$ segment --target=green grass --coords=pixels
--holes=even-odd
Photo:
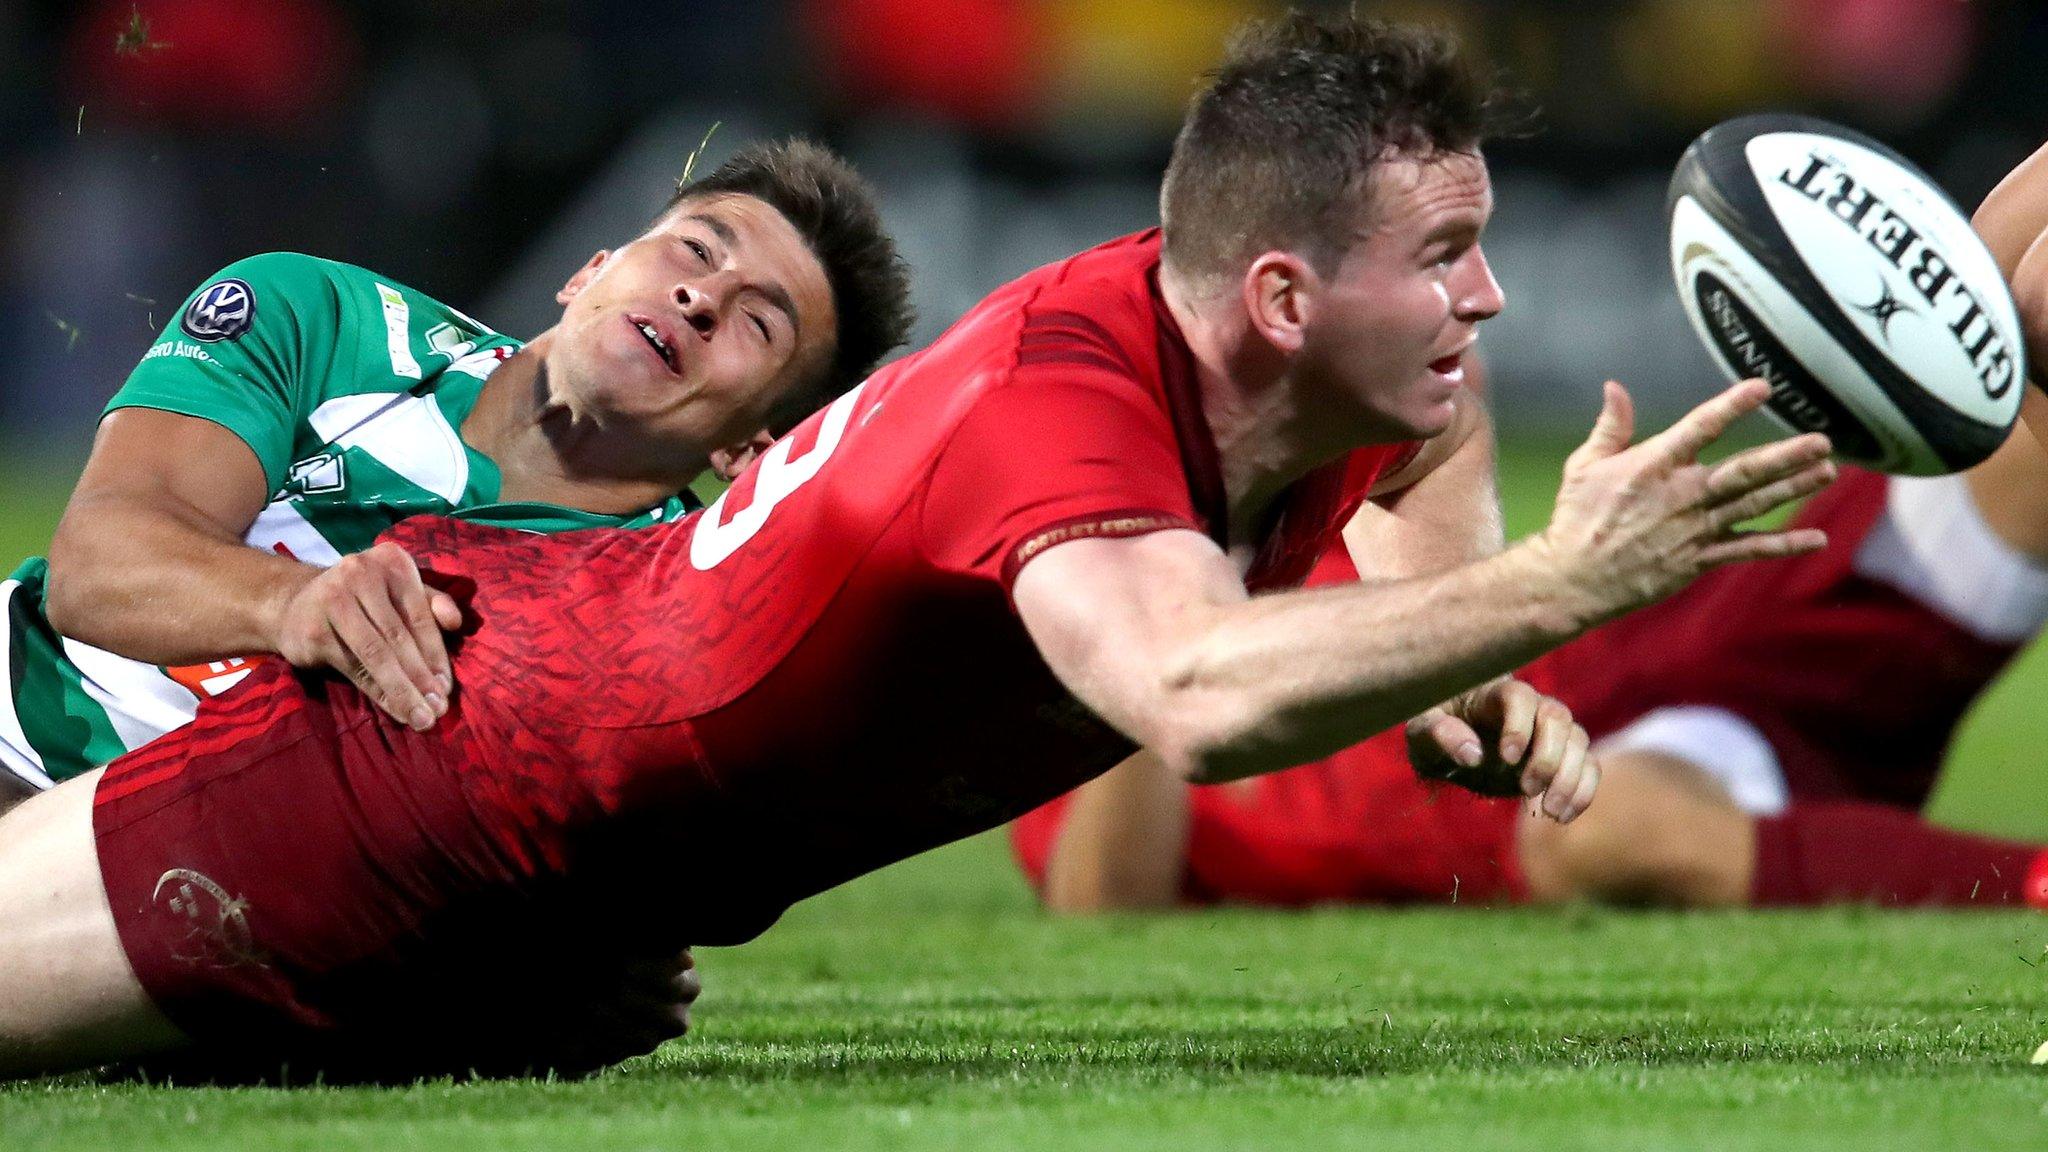
[[[2048,1032],[2048,921],[2026,914],[1793,913],[1690,915],[1510,910],[1250,912],[1055,923],[1034,911],[996,838],[983,837],[890,869],[800,907],[754,945],[702,953],[707,989],[693,1037],[587,1083],[426,1084],[404,1089],[178,1089],[69,1081],[0,1089],[0,1149],[781,1148],[1360,1148],[2039,1149],[2048,1137],[2048,1070],[2027,1063]],[[2048,671],[2031,659],[1973,722],[1938,804],[1950,822],[2048,835],[2039,757]],[[1511,452],[1503,469],[1513,525],[1540,522],[1558,452]]]

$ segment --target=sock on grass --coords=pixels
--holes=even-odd
[[[1751,896],[1753,905],[1807,905],[1836,902],[1866,902],[1893,905],[1987,905],[2042,902],[2043,894],[2034,890],[2048,880],[2048,855],[2042,847],[1943,829],[1912,812],[1865,802],[1796,802],[1782,814],[1757,819],[1755,868]]]

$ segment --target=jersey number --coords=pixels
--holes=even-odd
[[[776,506],[817,475],[841,441],[866,384],[848,391],[825,410],[815,444],[799,458],[791,459],[794,436],[784,436],[758,461],[752,502],[725,520],[725,509],[729,488],[700,515],[690,543],[691,566],[705,572],[727,559],[760,531]]]

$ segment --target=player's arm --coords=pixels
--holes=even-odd
[[[1362,579],[1397,579],[1441,572],[1497,554],[1505,545],[1496,481],[1496,455],[1492,424],[1482,397],[1481,370],[1475,359],[1468,388],[1458,395],[1459,408],[1448,430],[1427,443],[1405,466],[1376,485],[1373,496],[1344,529],[1347,551]],[[1597,786],[1599,766],[1587,760],[1591,741],[1566,704],[1507,674],[1442,701],[1406,721],[1410,762],[1421,776],[1448,781],[1484,794],[1513,795],[1530,781],[1572,774],[1590,790]]]
[[[1020,567],[1011,589],[1023,622],[1050,666],[1077,697],[1188,780],[1227,780],[1317,759],[1512,669],[1606,619],[1666,596],[1702,572],[1725,563],[1810,552],[1826,542],[1816,530],[1738,534],[1733,526],[1821,487],[1833,476],[1825,437],[1808,435],[1741,452],[1711,467],[1697,463],[1698,454],[1769,395],[1762,382],[1747,380],[1700,407],[1665,432],[1631,448],[1633,418],[1626,392],[1612,384],[1594,434],[1572,455],[1549,529],[1488,559],[1425,577],[1249,598],[1234,566],[1213,542],[1193,531],[1169,530],[1121,539],[1082,538],[1047,547]],[[1553,816],[1568,817],[1589,801],[1576,778],[1526,781]]]
[[[2048,228],[2048,144],[2043,146],[2005,176],[1986,197],[1972,216],[1972,225],[1990,250],[2002,273],[2011,278],[2028,251]]]
[[[1042,903],[1054,912],[1092,912],[1116,909],[1157,909],[1178,903],[1191,818],[1187,781],[1156,755],[1142,751],[1076,790],[1047,859]]]
[[[1445,570],[1495,554],[1505,545],[1495,478],[1496,458],[1492,425],[1483,400],[1469,390],[1458,392],[1453,420],[1445,432],[1424,443],[1419,451],[1400,468],[1374,485],[1371,497],[1346,525],[1343,535],[1347,551],[1362,580],[1397,579]]]
[[[201,418],[146,408],[123,408],[107,416],[51,544],[47,615],[58,633],[132,658],[160,664],[193,663],[232,654],[277,652],[298,666],[332,666],[351,676],[382,706],[404,722],[425,728],[446,709],[449,669],[439,628],[459,624],[459,614],[445,594],[425,590],[413,561],[395,546],[381,545],[325,570],[246,546],[242,538],[268,499],[265,470],[247,443],[223,426]]]
[[[1459,392],[1452,424],[1374,486],[1371,497],[1344,527],[1343,542],[1362,580],[1392,580],[1443,571],[1493,555],[1504,545],[1495,480],[1494,435],[1485,404],[1474,389]],[[1170,907],[1178,903],[1191,817],[1187,783],[1157,756],[1144,751],[1076,791],[1047,860],[1042,900],[1050,911],[1065,912]],[[1527,748],[1549,749],[1518,729],[1500,733],[1518,757]],[[1422,732],[1433,737],[1447,714],[1432,708]],[[1516,710],[1514,718],[1535,721],[1532,707]],[[1479,738],[1475,731],[1446,729],[1446,735]],[[1560,757],[1574,750],[1555,740]]]
[[[2036,379],[2048,361],[2048,242],[2048,157],[2048,145],[2044,145],[2009,173],[1982,202],[1971,219],[2012,288],[2021,321],[2027,355]],[[2048,395],[2031,387],[2024,396],[2021,419],[2038,439],[2048,442]]]
[[[1493,434],[1483,401],[1471,391],[1461,391],[1451,426],[1421,446],[1401,467],[1376,483],[1371,496],[1344,528],[1344,544],[1363,580],[1391,580],[1449,569],[1496,553],[1504,546],[1494,481]],[[1143,751],[1075,792],[1047,861],[1042,900],[1048,909],[1059,912],[1171,907],[1179,897],[1191,816],[1186,782],[1157,756]]]

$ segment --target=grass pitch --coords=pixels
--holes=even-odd
[[[72,1079],[0,1089],[0,1149],[779,1148],[1363,1148],[2038,1149],[2048,1137],[2048,1071],[2027,1061],[2048,1035],[2048,921],[2028,913],[1906,914],[1863,910],[1695,915],[1509,910],[1251,912],[1056,923],[1032,909],[999,841],[983,837],[890,869],[800,907],[754,945],[702,953],[707,989],[693,1037],[587,1083],[424,1084],[406,1089],[179,1089]],[[2040,765],[2048,669],[2029,659],[1972,723],[1934,809],[1949,823],[2048,837],[2048,773]],[[1558,453],[1511,453],[1503,470],[1513,523],[1539,522]],[[48,524],[22,515],[0,550],[31,551]]]

